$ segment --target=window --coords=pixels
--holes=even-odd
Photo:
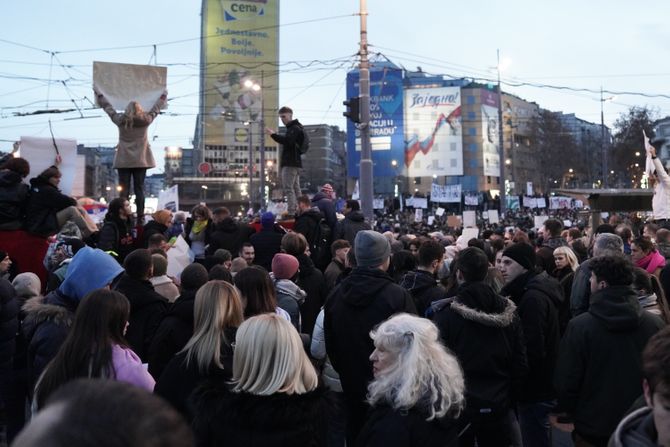
[[[475,104],[475,96],[473,95],[468,95],[466,98],[467,104],[471,105],[474,104]]]
[[[476,113],[474,112],[468,112],[467,115],[467,119],[471,121],[477,120],[476,119]]]
[[[471,128],[468,128],[468,135],[471,136],[476,136],[477,132],[477,129],[473,127],[469,127]]]

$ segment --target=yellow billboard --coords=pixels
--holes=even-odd
[[[275,123],[278,106],[278,62],[279,46],[278,37],[279,15],[279,0],[203,0],[203,41],[202,100],[204,104],[203,141],[205,146],[235,145],[236,136],[227,123],[259,122],[261,118],[261,106],[267,122]]]

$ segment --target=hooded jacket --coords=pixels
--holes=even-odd
[[[168,306],[168,300],[155,291],[150,281],[137,279],[124,273],[116,284],[115,290],[124,294],[130,303],[130,310],[129,325],[125,337],[132,350],[139,356],[143,363],[147,363],[150,343]]]
[[[657,447],[657,442],[658,434],[655,425],[651,408],[647,407],[643,407],[629,414],[620,422],[610,440],[608,447]]]
[[[352,250],[354,247],[354,242],[356,234],[360,231],[365,230],[370,230],[371,228],[369,224],[365,222],[364,216],[361,211],[350,211],[345,217],[345,218],[337,223],[334,239],[345,239],[351,244]]]
[[[192,399],[195,415],[192,426],[198,447],[212,446],[247,447],[326,446],[326,419],[330,402],[324,389],[320,388],[301,394],[291,394],[277,393],[270,395],[256,395],[244,392],[230,392],[225,383],[208,382],[194,392]]]
[[[28,348],[27,357],[31,384],[33,384],[50,360],[54,357],[68,333],[74,318],[74,313],[79,303],[89,292],[106,286],[112,282],[123,270],[111,256],[98,249],[83,246],[72,259],[63,282],[58,289],[43,297],[35,297],[28,300],[22,309],[26,314],[23,324],[23,331]]]
[[[516,278],[501,290],[501,295],[508,296],[516,305],[522,325],[529,368],[527,379],[519,395],[519,402],[535,402],[551,400],[555,398],[552,381],[560,337],[559,332],[558,309],[563,299],[561,288],[556,279],[549,276],[544,272],[539,274],[529,271]]]
[[[321,212],[326,220],[327,224],[331,229],[331,233],[334,233],[337,221],[337,218],[335,210],[335,206],[332,199],[323,192],[318,192],[313,196],[311,200],[312,204],[318,208]]]
[[[237,256],[242,244],[249,241],[249,237],[255,232],[249,225],[237,223],[232,217],[227,217],[214,225],[209,238],[209,245],[205,254],[212,256],[217,249],[227,249],[233,256]]]
[[[445,307],[434,316],[434,321],[439,329],[444,344],[458,357],[467,384],[466,391],[466,414],[477,415],[480,409],[489,409],[498,414],[505,416],[528,370],[525,346],[520,320],[516,312],[517,308],[513,302],[496,294],[490,286],[482,282],[461,284],[451,305]]]
[[[142,246],[147,249],[150,237],[156,234],[161,234],[165,236],[169,227],[155,220],[151,220],[144,226],[142,234]]]
[[[103,225],[100,231],[97,247],[104,251],[109,252],[117,259],[118,263],[122,265],[126,257],[133,249],[134,242],[131,233],[130,224],[128,220],[123,220],[119,217],[108,213],[105,217]]]
[[[286,124],[286,131],[284,135],[275,133],[271,134],[271,138],[276,142],[282,145],[281,158],[281,167],[293,167],[302,168],[301,154],[298,146],[302,144],[304,137],[304,129],[297,119],[295,119]]]
[[[322,218],[324,217],[321,211],[316,207],[312,207],[296,216],[293,231],[304,235],[308,243],[308,247],[313,247],[315,240],[319,234],[319,229],[318,227]]]
[[[434,275],[427,271],[418,269],[406,273],[400,281],[400,286],[409,291],[413,298],[419,316],[424,316],[428,308],[432,302],[445,298],[447,294],[446,290],[438,285],[437,281]]]
[[[26,209],[25,226],[29,232],[42,236],[49,236],[58,232],[59,228],[56,213],[70,206],[76,206],[76,201],[72,198],[62,193],[45,179],[39,176],[30,180],[30,193]]]
[[[26,184],[22,182],[22,177],[17,173],[8,169],[0,170],[0,229],[9,230],[20,229],[22,225],[26,208],[29,188]]]
[[[592,294],[588,312],[571,319],[561,343],[560,353],[556,367],[555,380],[560,409],[574,415],[575,431],[586,438],[606,438],[610,436],[625,413],[638,396],[642,394],[641,354],[647,342],[664,324],[660,318],[641,309],[634,291],[630,286],[612,286]]]
[[[264,228],[250,237],[250,243],[253,245],[255,252],[254,264],[259,265],[266,269],[267,271],[271,271],[272,269],[271,265],[274,255],[281,251],[281,241],[285,233],[279,231],[278,226],[271,226],[273,227]]]
[[[368,382],[373,379],[372,367],[369,358],[375,348],[369,333],[374,327],[396,313],[405,312],[416,314],[416,309],[410,294],[406,290],[394,283],[389,275],[380,269],[363,267],[356,267],[349,276],[342,280],[328,297],[325,304],[324,327],[327,353],[334,368],[340,375],[343,392],[348,400],[360,403],[360,423],[364,421],[366,407],[363,403],[366,395]]]
[[[317,316],[324,304],[327,294],[327,290],[325,287],[325,279],[323,273],[316,268],[311,258],[304,254],[297,256],[299,263],[299,271],[297,284],[306,294],[305,301],[300,305],[301,323],[302,332],[308,334],[312,333]]]
[[[301,331],[300,305],[304,304],[307,293],[292,281],[287,279],[281,279],[277,280],[272,273],[270,275],[274,282],[277,296],[277,305],[288,313],[291,318],[291,322],[300,333]]]

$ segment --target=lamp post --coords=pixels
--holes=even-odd
[[[265,156],[264,152],[265,148],[264,129],[264,104],[262,90],[263,76],[263,72],[261,72],[261,84],[257,83],[250,79],[245,80],[244,87],[260,95],[260,117],[258,121],[259,125],[259,177],[260,199],[260,208],[264,210],[265,204]],[[249,156],[250,164],[250,183],[249,187],[250,201],[250,210],[253,202],[253,190],[252,186],[253,166],[253,150],[251,145],[252,121],[249,121],[249,148],[250,152]]]
[[[207,194],[208,186],[206,185],[201,185],[201,187],[203,194],[203,202],[206,202],[207,198]]]
[[[394,173],[393,180],[393,185],[394,197],[398,198],[399,194],[399,189],[397,183],[397,168],[398,162],[394,158],[391,162],[391,164],[393,168]]]
[[[604,103],[612,100],[616,97],[615,96],[611,96],[607,98],[603,98],[603,91],[602,86],[600,92],[601,116],[601,146],[602,162],[603,184],[603,188],[608,188],[608,160],[605,141],[604,111]]]

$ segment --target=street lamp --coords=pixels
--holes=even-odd
[[[608,160],[605,142],[604,112],[604,103],[615,99],[615,96],[611,96],[606,98],[603,97],[603,91],[602,86],[600,92],[601,116],[601,142],[602,164],[602,169],[604,180],[603,188],[608,188],[608,177],[607,173],[608,169]]]
[[[393,185],[394,197],[399,197],[399,188],[397,182],[397,168],[398,164],[397,160],[393,159],[391,162],[391,166],[392,166],[394,172],[393,181]]]
[[[503,132],[502,94],[500,73],[509,65],[509,60],[505,59],[501,65],[500,52],[498,48],[497,53],[497,79],[498,101],[498,114],[499,160],[501,161],[505,159],[504,155]],[[506,209],[505,172],[505,164],[500,161],[499,166],[500,200],[500,208],[501,214],[504,214]]]
[[[244,87],[259,94],[260,100],[260,106],[259,133],[260,137],[259,144],[259,151],[260,205],[261,210],[265,208],[265,156],[264,119],[264,104],[262,91],[263,77],[263,72],[261,72],[261,82],[257,83],[251,79],[247,79],[243,82]],[[253,200],[253,190],[252,186],[253,168],[253,150],[251,142],[252,124],[250,115],[249,128],[249,199],[250,209],[252,208]]]
[[[201,185],[202,190],[203,194],[203,201],[206,202],[207,198],[206,196],[208,188],[208,186],[206,185]]]

